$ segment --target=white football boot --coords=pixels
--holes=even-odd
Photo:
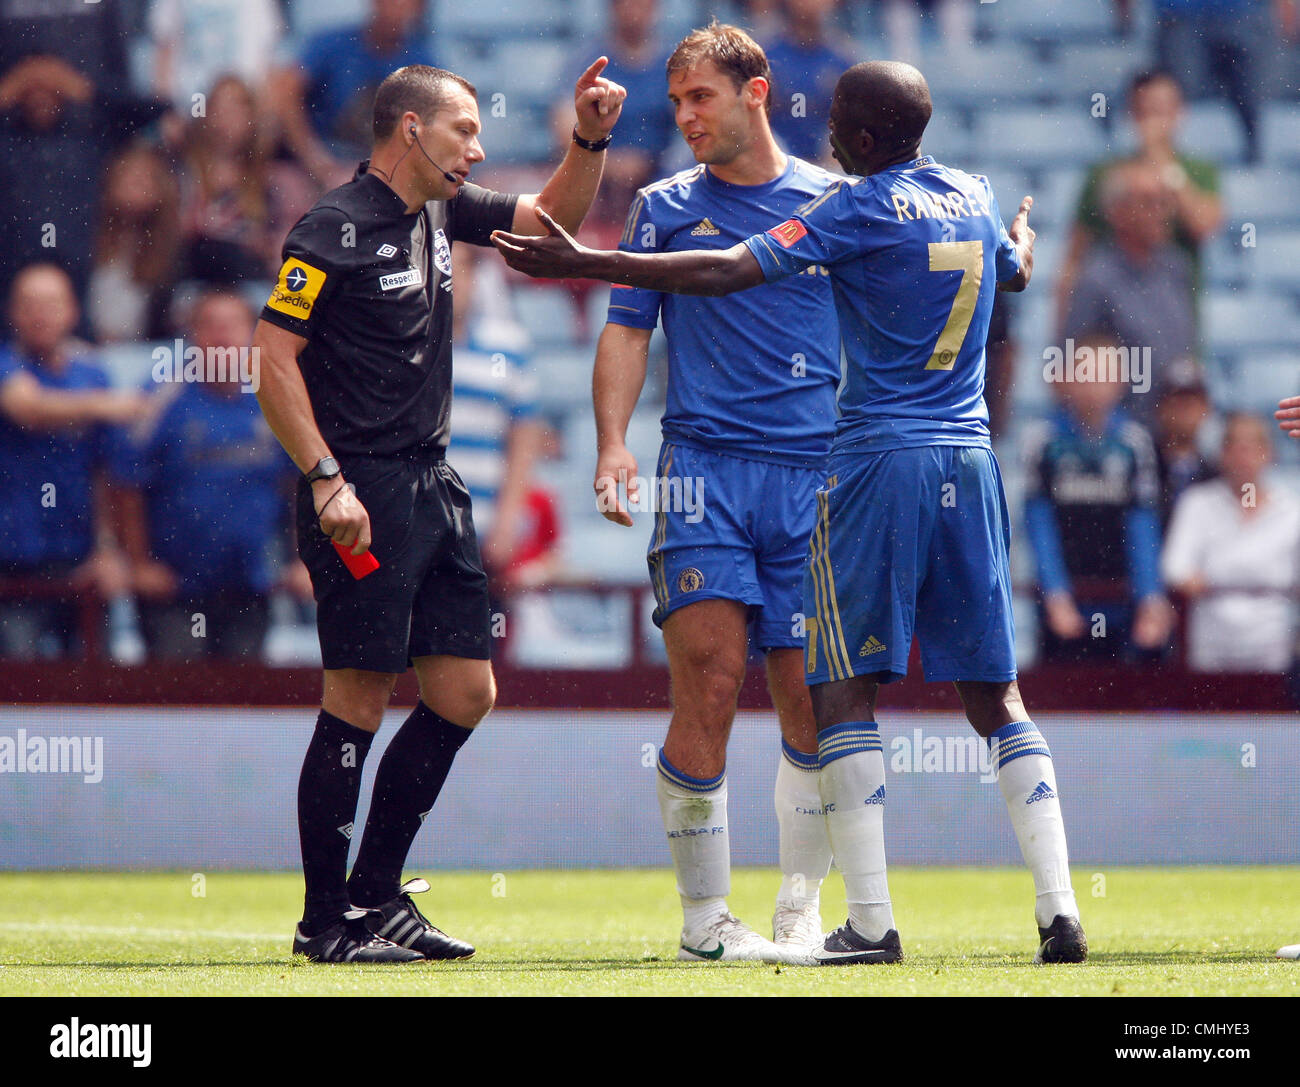
[[[730,913],[726,913],[708,925],[693,931],[683,930],[677,958],[682,961],[739,961],[777,963],[788,963],[792,961],[789,952],[763,937],[743,923]]]
[[[818,902],[812,902],[801,908],[778,899],[773,917],[773,943],[796,955],[810,956],[813,950],[821,946],[825,938],[822,926]]]

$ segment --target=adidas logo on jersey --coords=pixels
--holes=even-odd
[[[1043,800],[1056,798],[1056,793],[1043,781],[1041,780],[1025,801],[1027,805]]]
[[[880,785],[873,794],[864,801],[864,805],[883,805],[885,801],[886,790],[884,785]]]
[[[859,650],[859,656],[863,657],[887,650],[887,646],[881,642],[873,635],[869,637]]]
[[[721,231],[706,217],[691,231],[691,237],[714,236],[720,235]]]

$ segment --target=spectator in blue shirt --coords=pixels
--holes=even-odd
[[[836,42],[826,24],[838,0],[785,0],[786,28],[777,39],[764,45],[773,76],[771,128],[785,152],[838,170],[831,157],[828,136],[828,113],[835,86],[841,74],[859,60],[850,41]]]
[[[340,174],[339,160],[363,159],[370,147],[373,100],[378,84],[395,69],[412,64],[437,65],[425,20],[425,0],[370,0],[368,17],[362,22],[319,32],[307,41],[295,67],[280,71],[271,83],[269,100],[280,115],[288,145],[319,184],[329,187],[347,180],[349,173]]]
[[[605,38],[592,40],[583,55],[605,55],[610,61],[603,74],[626,88],[627,95],[614,139],[606,155],[601,188],[587,220],[588,235],[595,241],[606,240],[601,227],[621,231],[623,217],[637,190],[662,174],[663,157],[672,144],[676,132],[672,107],[667,100],[665,67],[669,51],[660,38],[658,0],[608,0],[609,22]],[[571,95],[560,99],[551,117],[556,138],[567,148],[573,125]]]
[[[18,273],[9,298],[13,339],[0,349],[0,531],[0,577],[32,583],[60,582],[67,594],[61,597],[56,583],[36,597],[13,591],[0,599],[0,653],[9,657],[58,657],[75,651],[78,594],[90,590],[105,598],[118,594],[125,580],[109,545],[108,506],[101,472],[109,447],[107,423],[131,421],[145,409],[141,396],[111,392],[106,375],[84,344],[70,338],[80,314],[70,277],[54,264],[33,264]]]
[[[268,595],[278,582],[279,556],[285,552],[284,496],[295,472],[266,423],[255,398],[241,382],[240,367],[228,365],[252,341],[253,313],[240,295],[212,290],[197,301],[186,351],[198,348],[205,360],[204,380],[170,385],[168,405],[145,434],[136,433],[114,467],[120,485],[123,542],[131,567],[143,635],[151,658],[187,661],[205,657],[258,658],[268,625]],[[224,376],[218,363],[226,361]]]
[[[1042,658],[1050,661],[1111,660],[1160,652],[1168,645],[1173,612],[1164,594],[1159,575],[1161,493],[1154,444],[1149,432],[1118,407],[1126,387],[1111,375],[1095,372],[1086,380],[1059,381],[1054,386],[1060,402],[1055,412],[1027,434],[1025,522],[1036,564],[1042,600],[1040,639]],[[1114,338],[1095,334],[1081,337],[1075,348],[1094,351],[1098,359],[1118,346]]]

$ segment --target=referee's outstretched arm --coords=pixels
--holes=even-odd
[[[306,475],[322,458],[332,455],[320,432],[298,362],[298,355],[309,341],[264,320],[258,320],[253,339],[253,355],[259,365],[258,400],[269,427],[299,469]],[[371,528],[367,511],[346,484],[342,475],[312,482],[313,499],[322,531],[336,543],[352,549],[353,554],[363,554],[371,546]]]

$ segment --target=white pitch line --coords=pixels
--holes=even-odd
[[[65,934],[105,935],[165,939],[187,940],[202,938],[247,941],[286,940],[286,933],[260,933],[173,929],[141,927],[86,925],[57,922],[0,922],[0,931],[43,932],[55,932]]]

